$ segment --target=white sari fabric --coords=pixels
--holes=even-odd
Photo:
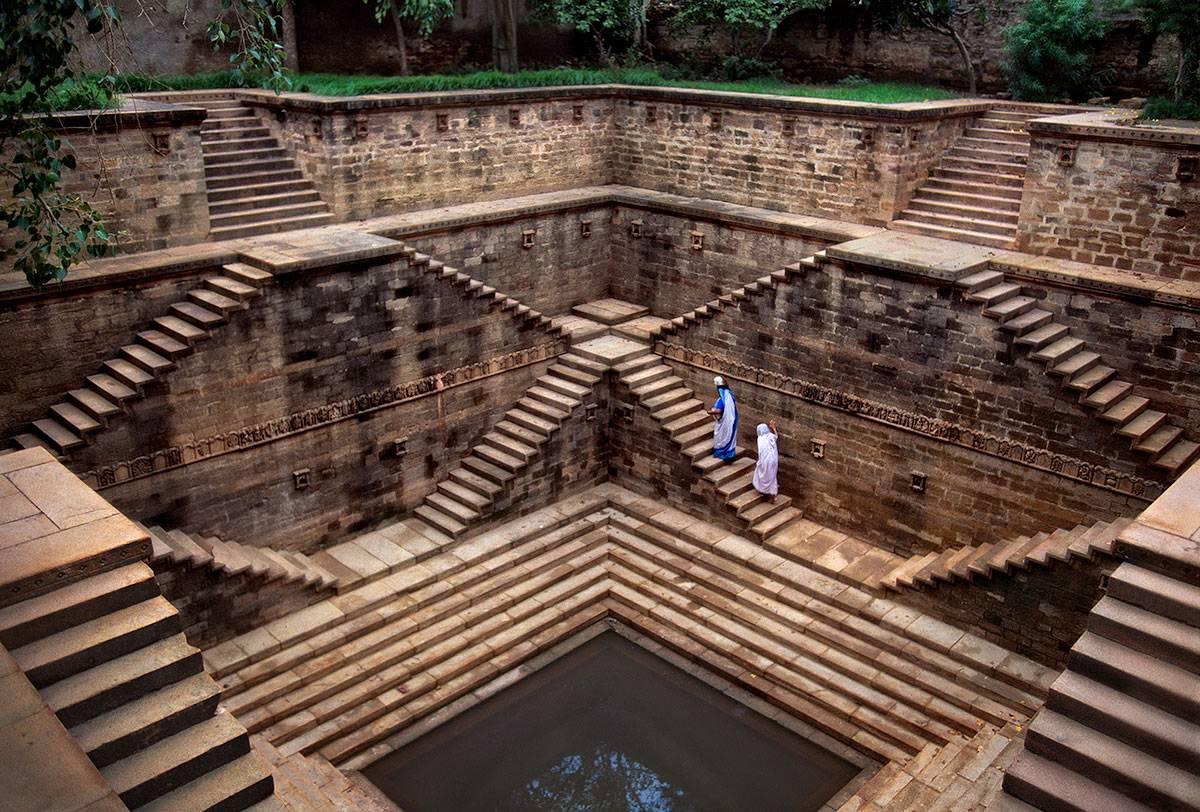
[[[721,386],[718,391],[718,398],[714,405],[714,409],[720,410],[720,416],[714,427],[714,456],[724,460],[732,460],[736,455],[736,449],[738,417],[736,404],[732,391],[727,387]]]
[[[777,495],[779,491],[777,476],[778,472],[778,456],[777,437],[766,424],[759,423],[757,427],[757,436],[758,458],[752,481],[753,487],[760,493],[771,496]]]

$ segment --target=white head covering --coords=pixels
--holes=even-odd
[[[759,423],[757,427],[758,458],[752,480],[753,487],[759,492],[773,497],[779,493],[778,478],[778,469],[779,457],[776,436],[765,423]]]
[[[726,385],[723,377],[719,376],[714,376],[714,383],[718,388],[723,387]]]

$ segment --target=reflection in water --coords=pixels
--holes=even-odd
[[[558,660],[366,768],[363,773],[405,812],[815,812],[856,773],[854,766],[777,725],[615,633],[605,632]]]
[[[497,807],[497,812],[575,812],[579,810],[602,810],[606,812],[701,812],[685,795],[684,791],[629,755],[601,741],[588,755],[568,755],[525,786],[515,791]]]

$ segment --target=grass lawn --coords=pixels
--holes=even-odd
[[[668,79],[650,69],[552,69],[509,74],[491,71],[456,75],[379,76],[301,73],[292,76],[292,90],[330,96],[345,96],[378,93],[393,93],[617,83],[647,86],[664,86],[887,103],[896,103],[955,98],[958,94],[939,87],[887,82],[872,82],[838,85],[798,85],[771,78],[763,78],[732,82],[721,82]],[[220,72],[181,77],[162,76],[158,77],[122,76],[117,78],[117,90],[128,92],[203,89],[231,86],[229,73]]]

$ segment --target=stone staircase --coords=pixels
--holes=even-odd
[[[617,618],[761,697],[875,759],[906,761],[930,747],[966,746],[975,735],[1027,719],[1039,706],[1053,675],[1049,670],[884,599],[876,599],[766,551],[757,543],[725,532],[617,487],[603,485],[470,541],[445,547],[369,586],[304,610],[306,615],[337,618],[324,624],[289,616],[205,653],[223,689],[222,704],[282,755],[318,754],[336,766],[356,768],[448,705],[497,691],[530,659],[607,616]],[[263,648],[264,636],[278,644]]]
[[[746,302],[763,295],[780,285],[789,283],[802,276],[808,271],[817,268],[826,255],[823,250],[813,255],[791,264],[708,302],[701,306],[654,328],[649,331],[650,341],[658,340],[667,335],[671,335],[712,318],[725,311],[739,309]]]
[[[270,808],[284,812],[346,812],[351,809],[360,812],[401,812],[377,790],[371,792],[349,778],[320,755],[305,756],[301,754],[285,756],[258,735],[251,739],[253,750],[266,759],[270,765],[275,784],[275,797],[267,800],[275,805]]]
[[[1085,340],[1070,335],[1070,327],[1056,319],[1055,313],[1039,306],[1039,299],[1026,294],[1020,284],[1008,282],[1001,271],[986,270],[965,277],[956,283],[968,300],[984,304],[983,314],[999,322],[1001,330],[1014,336],[1016,345],[1029,349],[1031,359],[1044,363],[1048,374],[1061,378],[1062,384],[1078,396],[1078,401],[1093,412],[1099,420],[1112,424],[1117,435],[1128,440],[1134,450],[1147,456],[1151,465],[1174,477],[1182,473],[1200,454],[1200,443],[1189,439],[1182,428],[1170,424],[1166,413],[1150,408],[1150,399],[1134,393],[1134,384],[1120,379],[1117,369],[1104,363],[1102,355],[1088,349]]]
[[[248,309],[249,304],[273,278],[270,273],[242,263],[232,263],[222,267],[221,273],[206,277],[199,286],[188,291],[184,300],[172,304],[166,314],[153,320],[149,328],[137,333],[132,343],[122,347],[115,357],[105,362],[97,373],[87,377],[82,387],[68,392],[64,401],[51,406],[47,416],[32,423],[28,431],[17,435],[11,444],[14,449],[43,447],[59,457],[85,445],[111,422],[124,414],[129,403],[145,396],[145,390],[175,368],[179,359],[192,353],[197,343],[211,337],[213,331],[227,322],[232,311]]]
[[[911,557],[879,579],[879,588],[898,592],[921,587],[933,588],[940,583],[976,582],[1011,573],[1015,570],[1028,570],[1034,565],[1049,566],[1054,562],[1067,562],[1076,558],[1090,559],[1099,554],[1110,554],[1118,536],[1133,520],[1120,518],[1110,522],[1104,522],[1024,536],[1000,542],[954,548]]]
[[[1043,114],[995,108],[975,121],[943,156],[927,180],[919,186],[907,207],[889,226],[900,230],[976,244],[1004,248],[1014,247],[1028,153],[1028,121]]]
[[[723,498],[725,506],[759,539],[765,540],[801,516],[801,511],[793,506],[791,497],[781,494],[774,503],[752,487],[755,458],[751,453],[740,450],[738,458],[729,463],[712,456],[712,438],[713,422],[707,408],[659,356],[649,351],[615,366],[619,378],[690,461],[694,470]]]
[[[208,110],[208,116],[201,126],[201,142],[204,160],[210,218],[210,236],[217,241],[330,224],[334,217],[311,182],[305,179],[293,159],[251,108],[230,97],[224,99],[189,101]]]
[[[218,707],[220,689],[204,671],[200,653],[181,635],[178,612],[161,595],[150,567],[141,561],[108,568],[52,591],[0,609],[0,639],[54,712],[125,804],[133,809],[168,810],[246,809],[272,794],[272,776],[250,749],[246,728]]]
[[[539,376],[525,394],[479,442],[414,512],[417,517],[453,538],[460,538],[475,523],[491,513],[495,500],[524,469],[540,456],[543,446],[571,415],[602,378],[605,366],[580,355],[568,353],[560,356],[544,375]]]
[[[188,533],[180,529],[167,529],[135,523],[150,536],[152,545],[151,566],[168,561],[173,564],[190,568],[206,567],[218,574],[232,576],[245,573],[264,578],[264,582],[299,583],[319,591],[337,589],[338,578],[304,554],[224,541],[216,537]]]
[[[1026,748],[1006,774],[1004,787],[1008,793],[1042,810],[1196,810],[1200,809],[1200,577],[1197,568],[1200,558],[1177,540],[1155,552],[1132,556],[1109,576],[1107,592],[1089,615],[1088,628],[1071,650],[1067,670],[1052,684],[1048,704],[1027,730]],[[1126,556],[1125,534],[1121,535],[1116,552]]]

